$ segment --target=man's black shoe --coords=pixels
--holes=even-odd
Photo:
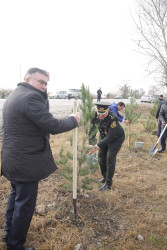
[[[100,184],[101,183],[105,183],[105,178],[104,177],[101,179],[99,179]]]
[[[4,232],[1,239],[3,243],[4,242],[7,242],[8,240],[8,231],[4,231]]]
[[[27,247],[29,248],[25,248],[25,250],[35,250],[35,248],[33,247]]]
[[[102,191],[109,190],[111,189],[110,184],[109,186],[106,182],[103,186],[98,189],[98,191]]]
[[[162,153],[166,150],[164,149],[160,148],[162,149],[160,149],[156,152]]]

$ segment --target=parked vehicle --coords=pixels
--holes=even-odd
[[[53,96],[49,96],[49,99],[55,99],[55,95],[51,95]]]
[[[67,97],[68,99],[72,99],[73,98],[78,99],[80,94],[81,94],[81,90],[79,89],[69,89],[67,92]]]
[[[115,99],[123,99],[123,97],[121,96],[116,96]]]
[[[67,97],[67,91],[58,91],[58,93],[57,91],[55,95],[49,97],[49,99],[66,99]]]
[[[155,96],[147,95],[143,95],[141,98],[141,102],[150,103],[154,103],[157,99],[157,97]]]
[[[56,99],[63,99],[67,98],[67,91],[60,91],[56,92],[56,96],[55,94]]]

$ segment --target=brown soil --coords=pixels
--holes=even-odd
[[[98,191],[99,183],[93,182],[93,189],[77,196],[77,224],[76,224],[73,207],[72,191],[66,191],[61,187],[66,181],[61,175],[61,168],[39,184],[39,191],[37,205],[42,204],[46,206],[46,214],[42,216],[35,212],[28,234],[26,246],[32,245],[38,250],[54,250],[58,249],[67,250],[73,249],[78,244],[83,244],[83,249],[99,249],[108,250],[112,249],[127,250],[135,249],[146,250],[167,249],[167,221],[166,217],[167,203],[167,195],[166,191],[167,181],[166,161],[167,157],[167,153],[159,154],[158,152],[154,157],[149,154],[150,147],[155,144],[157,139],[156,135],[145,132],[143,125],[150,109],[150,105],[139,105],[143,115],[138,124],[133,125],[134,138],[132,139],[130,148],[127,147],[127,139],[124,143],[117,157],[117,164],[111,191],[101,192]],[[4,177],[0,177],[0,199],[1,205],[0,216],[0,233],[3,234],[3,229],[5,209],[10,187],[9,183]],[[51,145],[55,159],[59,158],[60,147],[64,144],[65,148],[69,148],[69,137],[73,134],[70,132],[51,137]],[[134,147],[135,141],[144,141],[144,146],[141,150]],[[97,180],[101,177],[99,169],[94,174],[93,178]],[[0,242],[0,250],[6,249],[4,244]],[[143,235],[143,240],[140,240],[139,235]],[[79,138],[82,131],[78,130]],[[122,125],[127,130],[126,124]]]

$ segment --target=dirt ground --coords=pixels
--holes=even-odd
[[[93,182],[93,189],[81,194],[77,196],[77,224],[76,224],[73,207],[72,191],[61,188],[66,181],[62,176],[60,168],[46,179],[40,182],[39,188],[37,207],[42,204],[46,207],[45,215],[40,215],[36,209],[28,234],[26,246],[34,246],[36,250],[66,250],[75,249],[76,244],[82,244],[80,249],[125,250],[150,250],[167,249],[167,194],[166,190],[167,186],[167,152],[153,156],[149,154],[150,147],[156,143],[157,137],[155,133],[146,133],[143,126],[148,115],[151,105],[147,104],[141,104],[140,107],[142,114],[140,121],[133,126],[134,135],[131,141],[131,146],[127,147],[127,138],[125,141],[117,157],[117,164],[111,191],[99,192],[98,189],[99,185],[98,182]],[[3,230],[4,218],[6,203],[10,188],[9,182],[2,176],[0,179],[0,202],[1,206],[0,215],[0,233],[2,236]],[[67,149],[69,146],[69,139],[71,132],[50,137],[53,154],[56,160],[59,158],[59,153],[62,143]],[[135,149],[135,141],[143,141],[144,145],[142,149]],[[97,180],[101,177],[100,170],[97,170],[92,177]],[[6,248],[4,243],[0,242],[0,249],[5,250]],[[126,124],[122,124],[125,130],[127,130]]]

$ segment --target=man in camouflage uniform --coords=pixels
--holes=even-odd
[[[95,115],[91,121],[91,128],[89,132],[89,142],[91,149],[89,150],[89,154],[94,154],[98,149],[98,155],[101,172],[103,178],[99,181],[104,184],[103,186],[99,188],[99,191],[102,191],[111,189],[113,175],[114,175],[116,163],[116,157],[125,139],[125,135],[123,129],[119,123],[118,118],[113,112],[109,111],[109,106],[112,104],[104,102],[102,103],[94,103],[97,107],[97,112],[95,112]],[[99,131],[99,141],[95,146],[96,140],[96,134],[98,129]]]

